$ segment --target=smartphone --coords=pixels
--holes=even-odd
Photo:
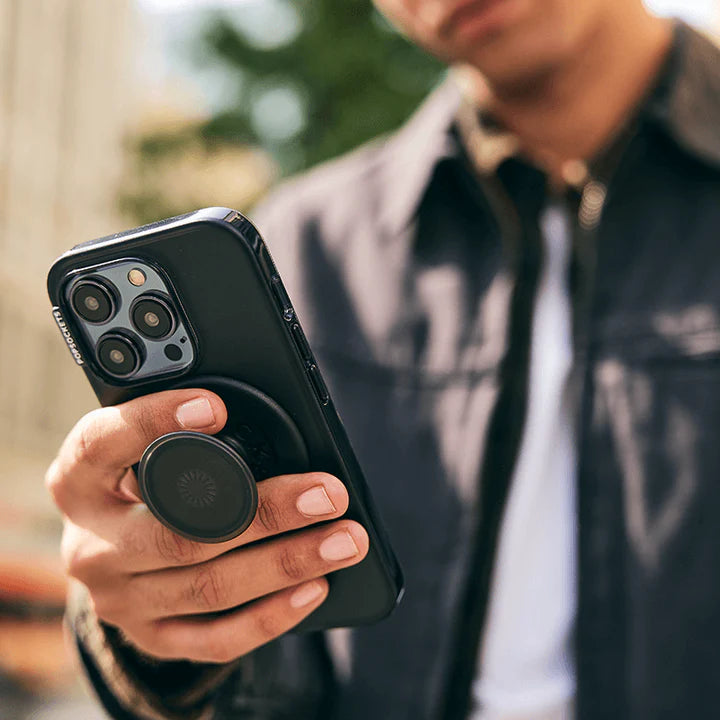
[[[368,487],[295,312],[267,248],[255,227],[240,212],[215,206],[78,245],[55,261],[48,274],[48,288],[54,318],[76,363],[82,367],[102,406],[114,405],[145,394],[180,387],[207,387],[223,397],[223,383],[243,384],[272,399],[298,431],[305,449],[303,457],[294,454],[296,467],[288,467],[287,453],[270,446],[279,440],[273,436],[255,444],[256,456],[276,461],[261,465],[267,473],[323,471],[336,475],[347,487],[350,500],[346,516],[363,524],[370,537],[369,553],[360,564],[329,574],[329,598],[297,627],[308,631],[373,623],[387,616],[399,602],[403,589],[402,573],[370,495]],[[252,410],[228,405],[230,423]],[[253,416],[238,421],[251,436]]]

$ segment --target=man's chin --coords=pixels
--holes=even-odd
[[[555,38],[553,42],[544,38],[539,38],[533,41],[515,32],[513,37],[506,33],[486,38],[483,43],[471,44],[454,48],[453,64],[469,65],[480,71],[494,89],[525,94],[528,90],[543,84],[543,80],[552,74],[564,61],[570,51],[564,39]]]

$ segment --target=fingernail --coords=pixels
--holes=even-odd
[[[297,499],[296,506],[299,512],[307,516],[319,516],[334,513],[336,509],[323,486],[317,486],[303,492]]]
[[[317,582],[313,581],[302,586],[293,593],[290,598],[290,605],[294,608],[300,608],[310,604],[319,598],[323,593],[323,587]]]
[[[358,549],[351,535],[346,531],[340,531],[326,538],[321,544],[319,550],[320,556],[327,561],[339,561],[348,559],[358,554]]]
[[[202,397],[186,402],[178,407],[176,413],[176,421],[183,427],[189,429],[196,429],[208,427],[215,423],[215,419],[211,404],[207,398]]]

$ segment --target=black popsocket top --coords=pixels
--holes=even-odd
[[[230,539],[244,531],[254,519],[258,500],[255,478],[244,459],[226,443],[214,437],[195,432],[176,432],[159,437],[145,450],[138,469],[138,481],[144,499],[153,513],[175,532],[195,540],[207,542],[219,542]]]

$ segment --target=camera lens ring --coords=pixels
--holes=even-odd
[[[125,336],[118,333],[109,333],[102,337],[97,344],[96,352],[97,360],[103,371],[112,377],[121,379],[129,377],[139,369],[141,362],[140,351],[132,340]]]
[[[170,336],[175,329],[176,325],[175,315],[168,301],[155,295],[143,295],[135,300],[130,309],[130,317],[135,330],[142,336],[151,340],[161,340]]]
[[[115,296],[107,284],[94,278],[87,278],[78,282],[72,290],[70,299],[71,305],[76,314],[86,322],[95,325],[100,325],[109,321],[116,313],[116,307]]]

